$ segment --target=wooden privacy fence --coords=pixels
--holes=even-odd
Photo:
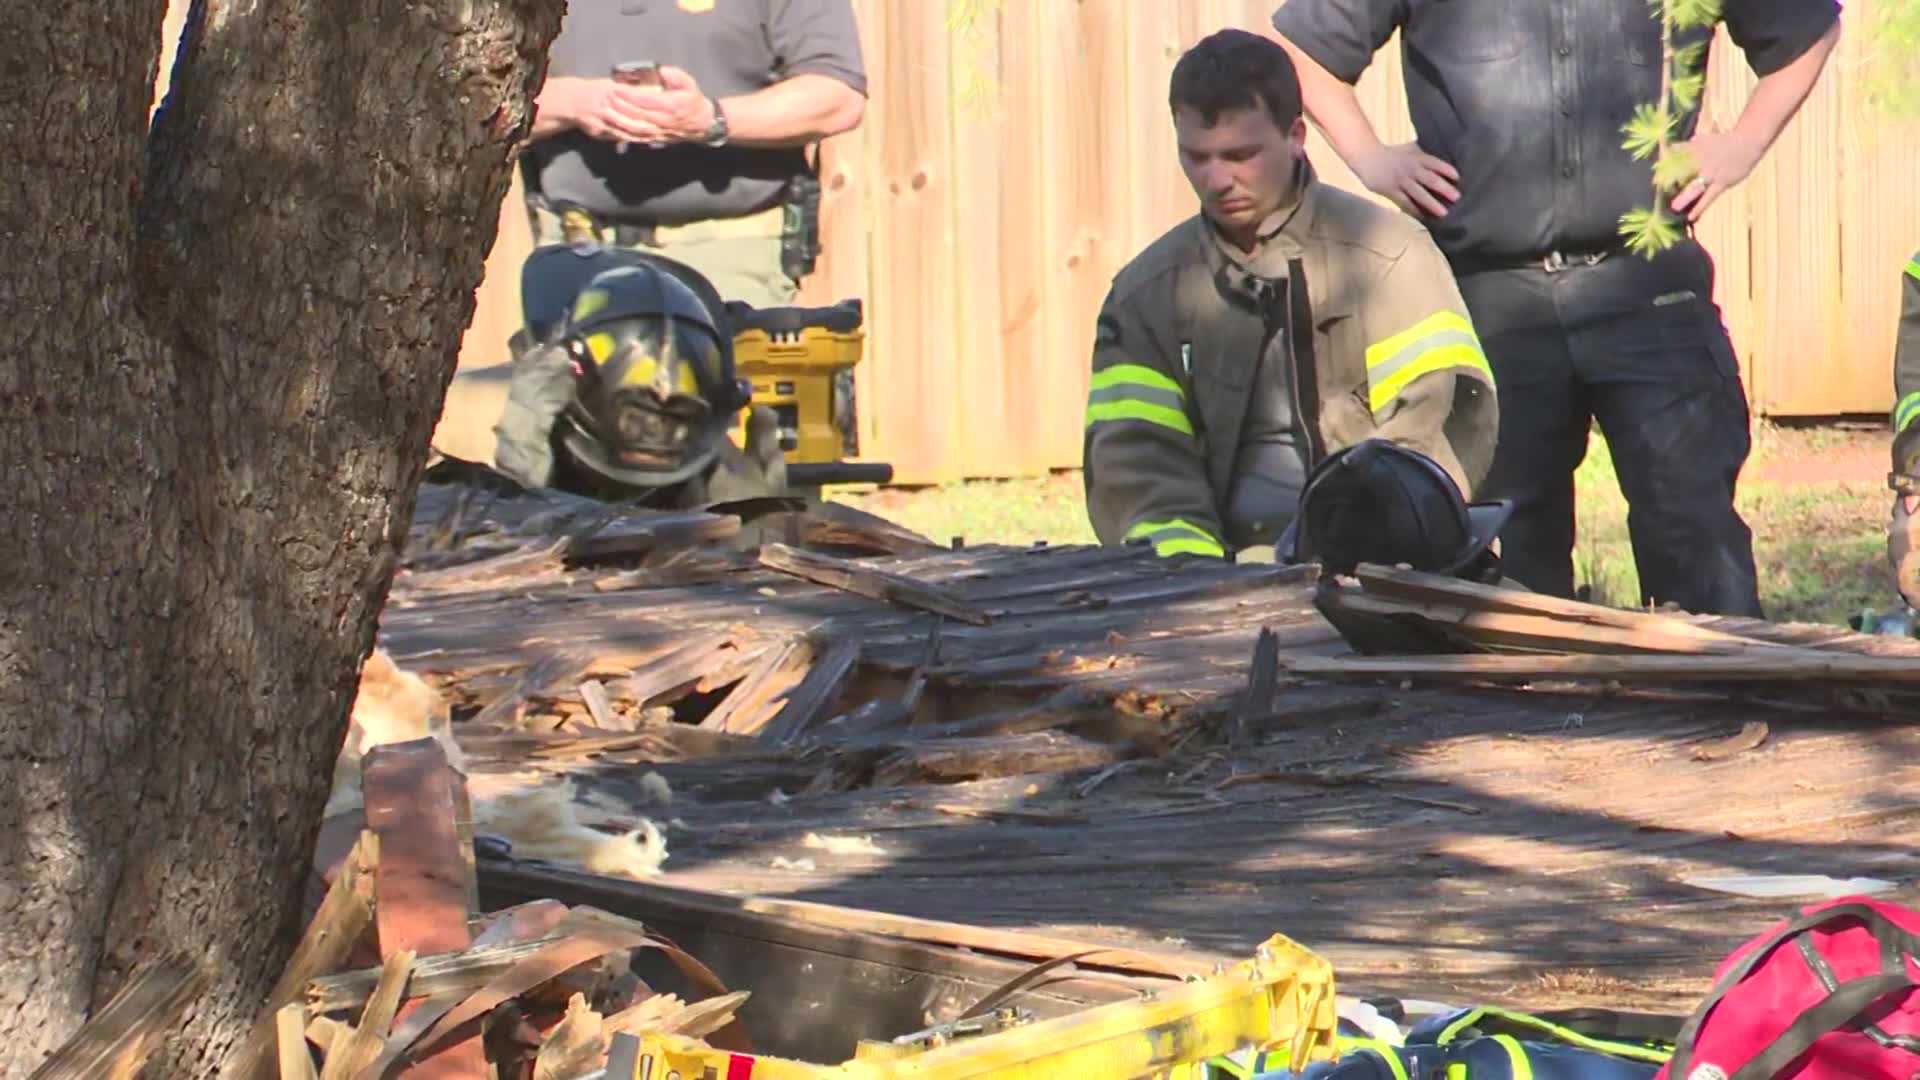
[[[863,126],[825,147],[824,260],[804,288],[804,303],[860,296],[867,304],[869,338],[858,381],[865,456],[892,462],[902,484],[1019,475],[1080,464],[1083,402],[1094,316],[1114,272],[1142,246],[1193,211],[1193,200],[1178,167],[1165,100],[1168,75],[1181,50],[1220,26],[1265,29],[1273,4],[1259,0],[972,0],[973,18],[951,18],[944,0],[856,0],[873,93]],[[1824,79],[1755,175],[1713,207],[1700,232],[1720,266],[1717,289],[1758,414],[1780,417],[1884,412],[1891,404],[1891,358],[1901,267],[1920,242],[1920,124],[1884,117],[1866,104],[1857,78],[1872,3],[1856,0],[1847,9],[1849,30]],[[517,269],[527,250],[527,228],[517,189],[507,197],[462,367],[496,364],[518,318]],[[1361,83],[1361,99],[1385,140],[1411,140],[1396,46],[1388,46]],[[1711,66],[1708,118],[1731,127],[1756,80],[1722,33]],[[1316,133],[1311,152],[1324,180],[1358,190],[1358,184]]]

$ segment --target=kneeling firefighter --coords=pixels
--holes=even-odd
[[[1888,555],[1895,586],[1908,608],[1904,616],[1892,620],[1892,632],[1915,634],[1914,613],[1920,606],[1920,252],[1916,252],[1906,265],[1901,280],[1901,309],[1896,331],[1894,365],[1896,402],[1890,419],[1893,436],[1891,447],[1892,461],[1887,484],[1894,494],[1888,533]]]
[[[549,244],[529,255],[522,272],[525,325],[510,343],[514,354],[508,398],[496,427],[495,466],[526,487],[551,487],[594,498],[685,509],[722,499],[779,494],[785,488],[779,448],[767,416],[750,416],[744,455],[727,437],[732,417],[750,401],[750,388],[736,378],[731,337],[722,327],[726,309],[717,291],[697,272],[669,258],[626,249]]]

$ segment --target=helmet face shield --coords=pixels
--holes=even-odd
[[[628,319],[602,327],[585,337],[584,345],[592,360],[595,387],[582,398],[601,432],[610,456],[624,468],[673,470],[680,466],[714,414],[705,391],[720,368],[720,345],[705,330],[674,319]]]
[[[569,451],[589,468],[616,482],[641,487],[661,486],[686,480],[714,461],[729,418],[724,407],[734,394],[730,354],[711,315],[691,290],[672,275],[654,266],[624,266],[598,275],[582,288],[568,313],[563,340],[576,368],[578,392],[566,412],[562,436]]]

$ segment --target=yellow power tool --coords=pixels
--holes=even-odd
[[[786,460],[790,487],[815,488],[829,484],[887,483],[893,478],[890,464],[846,461],[859,455],[858,419],[853,373],[862,358],[865,336],[862,302],[853,298],[825,308],[784,307],[756,308],[737,302],[727,303],[727,314],[734,337],[736,375],[751,384],[751,407],[768,407],[777,415],[780,447]],[[734,434],[738,441],[748,410],[743,409]]]

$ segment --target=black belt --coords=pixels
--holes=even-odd
[[[657,228],[656,224],[617,221],[572,203],[555,202],[538,195],[529,195],[526,200],[535,206],[564,220],[571,215],[584,218],[587,224],[596,231],[611,231],[615,245],[622,246],[656,246]]]
[[[1493,271],[1536,270],[1551,274],[1574,268],[1593,266],[1611,257],[1625,254],[1624,247],[1586,250],[1556,250],[1537,256],[1501,258],[1469,257],[1449,261],[1457,277]]]

